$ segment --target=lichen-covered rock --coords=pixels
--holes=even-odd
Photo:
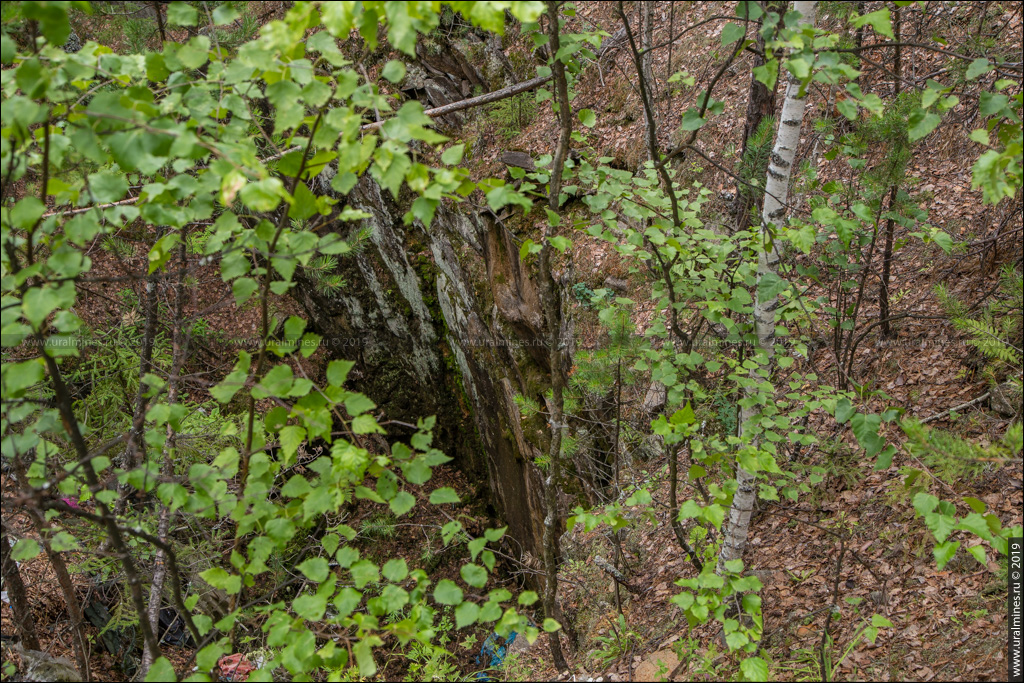
[[[402,91],[411,91],[425,89],[428,77],[425,70],[421,67],[415,64],[406,64],[406,74],[400,85]]]
[[[1005,417],[1013,417],[1020,413],[1022,408],[1021,399],[1021,394],[1017,388],[1010,382],[1005,382],[995,386],[990,391],[990,402],[992,407],[996,412]]]
[[[22,662],[20,669],[21,680],[41,683],[48,682],[79,681],[83,680],[81,675],[71,661],[62,657],[55,657],[44,652],[24,648],[17,643],[14,647]]]
[[[604,287],[620,293],[624,293],[628,291],[629,287],[629,282],[626,280],[609,276],[604,281]]]
[[[67,39],[62,48],[62,50],[67,53],[76,53],[81,50],[82,44],[78,34],[72,29]]]
[[[665,385],[660,382],[654,381],[650,386],[645,396],[642,406],[642,410],[648,414],[653,414],[663,409],[666,403],[667,393]]]

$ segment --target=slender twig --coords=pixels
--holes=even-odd
[[[827,683],[831,672],[826,668],[826,648],[828,644],[828,637],[829,629],[833,615],[838,611],[839,584],[841,575],[842,564],[846,551],[846,539],[841,533],[839,536],[840,547],[840,551],[837,558],[832,594],[832,602],[827,613],[821,639],[819,646],[820,650],[819,654],[820,658],[822,676]]]
[[[601,569],[613,577],[617,585],[621,585],[631,592],[638,595],[644,592],[639,588],[633,585],[623,573],[618,569],[602,557],[598,555],[594,559],[594,564]]]
[[[973,406],[982,402],[991,397],[991,392],[986,392],[986,393],[972,400],[940,412],[927,418],[920,420],[920,424],[925,424],[945,417],[954,412]]]
[[[975,57],[973,57],[942,49],[926,43],[910,42],[885,42],[883,43],[875,43],[852,48],[830,48],[818,50],[815,52],[842,53],[858,53],[862,51],[874,49],[884,49],[892,47],[913,47],[920,48],[967,61],[974,61]],[[1022,66],[1018,63],[999,63],[1000,67],[1013,71],[1022,71]]]

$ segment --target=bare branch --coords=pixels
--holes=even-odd
[[[436,108],[424,110],[424,115],[433,118],[494,102],[537,88],[551,80],[551,76],[533,78],[532,79],[486,94],[456,102]],[[379,129],[391,119],[384,120],[363,125],[360,130],[364,132]]]

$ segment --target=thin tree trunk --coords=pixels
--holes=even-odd
[[[681,225],[678,201],[669,173],[665,166],[668,159],[660,159],[654,104],[654,95],[651,89],[651,85],[644,76],[643,57],[637,44],[626,14],[622,0],[617,3],[617,11],[626,33],[626,37],[632,54],[635,69],[637,70],[638,84],[645,115],[645,133],[649,158],[653,160],[671,204],[671,215],[675,226]],[[688,140],[687,144],[693,141],[696,130]],[[672,296],[672,288],[670,287],[668,296]]]
[[[855,37],[855,45],[858,51],[858,56],[860,55],[860,51],[863,46],[865,30],[864,24],[856,28]],[[856,11],[858,15],[863,15],[865,12],[865,6],[866,4],[864,0],[858,0],[856,3]],[[856,84],[861,87],[862,91],[864,89],[863,70],[862,68],[855,80]]]
[[[890,324],[889,299],[889,286],[891,271],[891,264],[893,256],[894,222],[892,215],[887,219],[881,282],[879,291],[881,331],[882,337],[891,338],[893,334]],[[901,9],[897,6],[894,12],[895,20],[893,24],[895,45],[894,64],[895,81],[894,86],[894,93],[897,98],[901,91]],[[889,211],[893,211],[898,191],[897,187],[894,183],[889,198]]]
[[[776,227],[781,227],[786,216],[789,184],[801,130],[806,102],[806,93],[802,94],[800,80],[790,76],[779,122],[778,132],[767,174],[762,221],[762,238],[758,256],[758,284],[770,275],[777,275],[780,256],[772,237]],[[742,558],[746,545],[750,521],[756,500],[756,476],[736,463],[737,489],[733,498],[728,528],[719,558],[719,571],[723,571],[725,562]],[[746,390],[750,398],[755,398],[759,388],[767,380],[762,377],[771,367],[774,355],[776,295],[762,299],[759,287],[755,299],[753,316],[758,348],[757,361],[761,367],[750,371],[751,387]],[[758,414],[757,404],[752,401],[740,410],[740,436],[750,438],[752,447],[757,445],[756,437],[748,437],[752,421]],[[802,22],[814,24],[816,2],[797,0],[793,8],[800,13]]]
[[[40,651],[40,645],[35,628],[35,623],[27,597],[26,590],[20,574],[20,570],[16,563],[10,556],[11,548],[5,525],[0,525],[0,566],[2,566],[2,575],[4,586],[8,595],[22,644],[27,649]]]
[[[163,2],[152,2],[152,7],[155,14],[158,26],[158,30],[162,47],[166,42],[166,37],[163,14],[162,13],[162,8]]]
[[[642,2],[641,33],[641,50],[643,50],[643,72],[652,93],[657,91],[654,79],[652,65],[652,54],[650,51],[653,44],[653,9],[654,3],[650,2]]]
[[[54,550],[49,540],[51,525],[35,508],[27,506],[26,509],[41,540],[44,550],[53,569],[65,601],[71,621],[73,637],[73,648],[80,673],[84,681],[91,681],[88,640],[84,628],[84,617],[67,566],[60,552]],[[19,472],[19,479],[27,482],[27,474]]]
[[[548,473],[544,483],[545,507],[543,550],[545,569],[544,603],[545,614],[552,619],[559,611],[557,605],[557,554],[558,494],[561,460],[561,445],[563,433],[565,376],[562,365],[561,333],[562,319],[559,292],[551,270],[552,246],[545,238],[539,257],[541,301],[548,331],[549,359],[552,388],[549,416],[551,433]],[[550,211],[558,213],[564,163],[568,152],[572,125],[571,112],[564,64],[553,56],[551,66],[560,132],[551,169],[548,204]],[[549,51],[552,56],[557,55],[560,49],[559,4],[556,0],[547,0]],[[554,665],[560,672],[568,669],[561,647],[558,631],[549,634],[549,642]]]
[[[614,499],[617,500],[620,492],[619,469],[619,444],[621,432],[622,386],[622,351],[621,342],[623,334],[623,324],[620,324],[619,333],[620,337],[616,367],[616,403],[615,430],[612,450],[614,458],[613,464],[614,472]],[[621,540],[621,530],[617,529],[613,533],[612,539],[615,551],[614,560],[614,565],[617,571],[623,560]],[[618,579],[615,583],[615,597],[617,611],[622,614],[622,604]]]
[[[872,234],[866,257],[861,262],[860,280],[852,308],[852,312],[843,321],[843,311],[847,311],[845,290],[840,287],[844,300],[843,305],[837,307],[837,329],[840,334],[840,341],[845,340],[845,347],[840,343],[841,354],[845,360],[837,365],[838,385],[841,390],[845,390],[852,377],[856,346],[854,342],[857,322],[860,308],[862,304],[868,276],[874,272],[871,266],[875,252],[879,243],[879,227],[884,206],[880,200],[879,208],[873,224]],[[849,322],[849,330],[844,332],[842,322]]]
[[[893,334],[890,323],[889,286],[893,253],[894,227],[895,220],[891,216],[887,218],[881,281],[879,287],[879,318],[881,322],[881,335],[886,338],[891,338]],[[888,201],[889,212],[893,212],[899,188],[894,184],[889,194]]]
[[[770,89],[758,79],[751,73],[740,160],[745,157],[750,138],[754,135],[764,118],[774,113],[776,106],[775,88]],[[741,188],[737,188],[734,210],[736,231],[749,227],[751,210],[756,207],[760,212],[763,197],[754,196]],[[766,61],[763,56],[765,52],[765,39],[762,34],[763,16],[759,22],[756,39],[756,48],[762,54],[754,56],[753,68],[764,65]],[[764,12],[776,11],[781,17],[785,11],[785,3],[777,1],[765,2]]]
[[[89,647],[82,610],[65,561],[62,555],[52,547],[50,540],[52,529],[51,525],[36,507],[26,506],[26,510],[36,532],[39,536],[44,550],[53,569],[65,601],[72,626],[73,648],[79,671],[84,681],[91,681],[89,661]],[[15,456],[13,461],[18,481],[22,483],[24,492],[30,496],[33,491],[28,484],[29,478],[21,460]]]
[[[989,0],[977,3],[979,7],[979,15],[978,25],[975,37],[979,42],[982,36],[987,15],[988,7],[990,3]],[[898,34],[897,36],[897,42],[898,40]]]
[[[158,550],[154,562],[154,569],[152,582],[150,588],[147,616],[152,630],[159,635],[159,615],[162,607],[163,589],[167,577],[166,554],[163,550]],[[161,505],[157,534],[160,539],[166,542],[170,523],[170,512],[167,506]],[[144,642],[143,655],[139,670],[139,678],[144,679],[157,656]]]
[[[689,544],[687,540],[679,518],[678,487],[678,461],[679,449],[666,444],[666,453],[669,459],[669,474],[670,486],[669,490],[670,504],[669,516],[671,526],[677,541],[699,574],[703,571],[703,563]],[[690,446],[690,441],[687,437],[686,447],[689,452]]]
[[[53,529],[49,521],[40,513],[39,508],[32,506],[24,506],[26,511],[39,538],[56,577],[65,601],[72,628],[72,643],[79,674],[84,681],[92,681],[89,660],[89,641],[85,631],[85,620],[66,562],[60,552],[54,549],[50,541]],[[28,484],[29,478],[22,461],[16,456],[13,461],[18,481],[22,484],[23,492],[30,497],[35,492]],[[20,574],[17,579],[20,583]]]
[[[145,450],[143,433],[148,400],[146,396],[148,387],[143,378],[152,371],[152,356],[155,343],[157,308],[157,293],[159,273],[153,272],[147,276],[144,303],[145,326],[141,343],[138,379],[139,383],[136,394],[131,428],[126,446],[124,460],[124,470],[130,470],[143,463],[145,456]],[[116,503],[115,512],[120,515],[133,488],[127,484],[121,484],[121,498]],[[157,236],[158,240],[163,234],[162,229]]]
[[[763,118],[772,114],[775,109],[775,90],[771,90],[751,73],[741,152],[741,157],[745,154],[750,137],[754,134]],[[763,24],[763,15],[757,30],[756,48],[762,55],[754,55],[752,68],[763,66],[766,61],[764,57],[765,41],[761,28]],[[765,11],[778,11],[776,2],[768,2],[765,7]]]
[[[640,32],[642,56],[641,61],[641,66],[643,77],[648,86],[648,89],[653,105],[657,88],[653,73],[651,48],[653,44],[653,2],[640,2]],[[645,127],[653,125],[652,121],[645,119]],[[648,158],[653,161],[657,161],[648,151]]]
[[[174,322],[172,338],[172,362],[168,380],[168,405],[172,406],[177,403],[179,391],[179,377],[187,352],[187,339],[183,329],[184,319],[185,292],[184,275],[187,270],[187,255],[184,238],[179,247],[179,259],[180,265],[176,287]],[[164,586],[168,571],[168,554],[162,549],[158,549],[154,561],[155,565],[148,604],[148,616],[151,628],[155,633],[159,633],[159,616],[162,606]],[[166,477],[173,475],[173,457],[176,444],[176,433],[169,423],[166,428],[166,438],[162,455],[161,474]],[[167,505],[160,504],[157,537],[166,544],[172,515]],[[157,655],[144,644],[143,655],[138,678],[144,679]]]
[[[675,0],[670,0],[669,5],[669,20],[668,35],[671,37],[675,35]],[[675,72],[673,61],[673,43],[675,42],[670,40],[668,45],[667,68],[666,79],[672,76]],[[672,96],[671,87],[666,81],[665,100],[665,105],[663,111],[663,119],[667,117],[671,111],[672,103]]]

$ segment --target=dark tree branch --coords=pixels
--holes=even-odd
[[[9,596],[15,624],[18,629],[22,644],[28,649],[35,650],[41,650],[35,627],[35,620],[32,614],[27,598],[27,593],[17,563],[10,557],[11,551],[10,540],[6,532],[7,525],[5,520],[0,526],[0,569],[2,573],[3,582]]]
[[[818,50],[818,52],[853,53],[855,54],[864,51],[876,49],[884,49],[893,47],[912,47],[924,49],[941,54],[956,58],[961,60],[972,61],[977,58],[942,49],[926,43],[912,42],[894,42],[875,43],[852,48],[834,48]],[[1022,65],[1017,63],[1002,63],[997,66],[1013,71],[1022,71]]]

